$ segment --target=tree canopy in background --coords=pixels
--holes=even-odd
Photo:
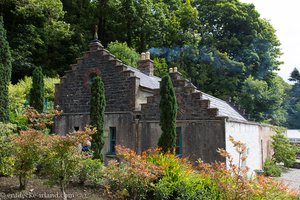
[[[281,63],[279,58],[281,54],[279,41],[271,24],[267,21],[262,19],[252,4],[243,3],[238,0],[144,0],[137,1],[129,0],[77,0],[73,1],[65,0],[28,0],[24,1],[7,0],[0,2],[0,13],[4,18],[4,23],[13,54],[13,82],[15,83],[26,75],[30,75],[35,66],[42,66],[46,76],[62,75],[87,47],[88,42],[92,39],[94,27],[97,23],[99,30],[99,39],[106,48],[110,42],[111,48],[125,55],[121,59],[127,59],[125,63],[135,66],[135,54],[131,49],[136,49],[139,53],[149,51],[158,66],[155,75],[164,75],[167,71],[167,66],[175,66],[201,90],[223,99],[231,97],[251,114],[252,118],[258,121],[268,121],[282,126],[286,118],[286,109],[287,87],[276,73]],[[123,51],[124,42],[131,48]],[[256,92],[262,95],[244,93],[246,92]]]

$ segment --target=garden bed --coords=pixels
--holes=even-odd
[[[47,184],[47,180],[35,176],[35,177],[29,180],[28,185],[26,190],[20,191],[18,187],[19,185],[18,178],[14,177],[0,177],[0,199],[13,199],[17,200],[22,199],[33,199],[31,200],[40,199],[38,200],[45,199],[49,200],[56,199],[62,199],[59,187],[55,186],[50,188]],[[98,187],[94,187],[91,185],[81,185],[77,183],[71,183],[67,188],[67,192],[69,199],[78,200],[86,199],[93,200],[105,200],[104,195],[104,190]]]

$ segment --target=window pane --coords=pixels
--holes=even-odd
[[[115,154],[116,137],[116,127],[111,127],[109,128],[110,132],[110,144],[109,142],[110,146],[110,152],[111,154]]]
[[[175,148],[176,152],[175,151],[176,155],[181,155],[182,153],[182,131],[181,127],[176,127],[176,150]]]

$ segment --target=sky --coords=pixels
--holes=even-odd
[[[242,2],[249,3],[253,3],[260,14],[262,18],[269,20],[273,26],[276,30],[276,34],[281,43],[281,47],[283,54],[280,59],[285,63],[280,66],[280,71],[277,73],[287,82],[290,74],[295,67],[300,70],[300,17],[300,0],[239,0]]]

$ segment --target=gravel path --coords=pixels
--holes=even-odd
[[[275,179],[282,180],[286,183],[288,184],[291,189],[298,189],[300,193],[300,169],[297,169],[289,168],[284,170],[281,177]]]

